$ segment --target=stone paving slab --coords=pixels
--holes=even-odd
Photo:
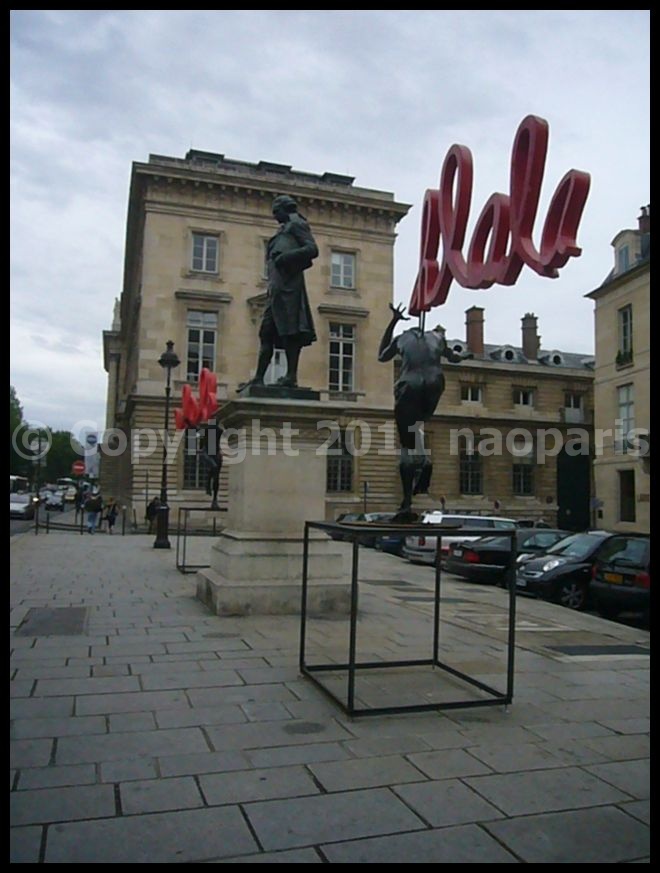
[[[101,859],[108,863],[176,863],[201,861],[252,852],[259,849],[237,807],[228,807],[172,812],[66,824],[48,829],[45,863],[93,863]]]
[[[329,794],[301,799],[281,800],[250,804],[245,807],[245,812],[264,850],[271,850],[313,845],[321,843],[424,828],[424,823],[388,789],[378,788]]]
[[[567,768],[488,776],[468,777],[465,783],[509,816],[513,816],[607,804],[632,799],[630,796],[579,768]]]
[[[322,846],[321,851],[329,862],[342,863],[515,863],[517,859],[489,834],[476,825],[464,825],[414,833],[349,841]]]
[[[650,847],[648,830],[640,823],[614,807],[605,806],[598,808],[540,815],[485,824],[486,829],[512,849],[523,862],[530,863],[607,863],[626,862],[644,859],[648,854]]]

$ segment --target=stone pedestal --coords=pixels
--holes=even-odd
[[[325,519],[326,457],[319,449],[327,439],[327,429],[317,427],[318,421],[327,417],[318,401],[263,397],[239,398],[223,406],[218,418],[229,444],[225,459],[229,483],[226,527],[212,547],[209,568],[197,573],[197,596],[215,613],[220,615],[295,614],[300,613],[304,523]],[[314,531],[309,540],[309,571],[308,610],[313,614],[347,614],[350,608],[350,587],[344,577],[343,549],[322,533]]]

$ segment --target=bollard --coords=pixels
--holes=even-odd
[[[122,508],[122,535],[125,535],[126,515],[126,508],[124,505]]]

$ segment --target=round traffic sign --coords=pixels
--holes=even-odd
[[[75,475],[82,475],[85,471],[85,465],[84,461],[80,460],[75,460],[72,465],[72,473]]]

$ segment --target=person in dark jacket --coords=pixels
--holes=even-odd
[[[149,503],[146,509],[145,515],[148,522],[148,533],[152,533],[155,520],[156,520],[158,512],[161,506],[160,496],[155,496]]]
[[[251,381],[241,386],[239,390],[250,385],[263,385],[265,373],[271,361],[275,348],[284,348],[287,362],[287,372],[277,383],[283,386],[296,387],[300,349],[313,343],[316,337],[312,314],[307,295],[303,272],[311,266],[319,251],[306,219],[298,213],[296,200],[287,195],[280,195],[273,200],[272,214],[280,224],[279,231],[268,241],[266,257],[268,281],[267,302],[259,332],[260,342],[256,374]]]
[[[108,534],[112,534],[117,517],[119,513],[119,509],[116,501],[111,497],[107,503],[105,516],[108,528]]]
[[[99,490],[95,489],[87,496],[84,507],[87,514],[87,529],[90,534],[94,533],[98,524],[103,507],[103,499]]]

